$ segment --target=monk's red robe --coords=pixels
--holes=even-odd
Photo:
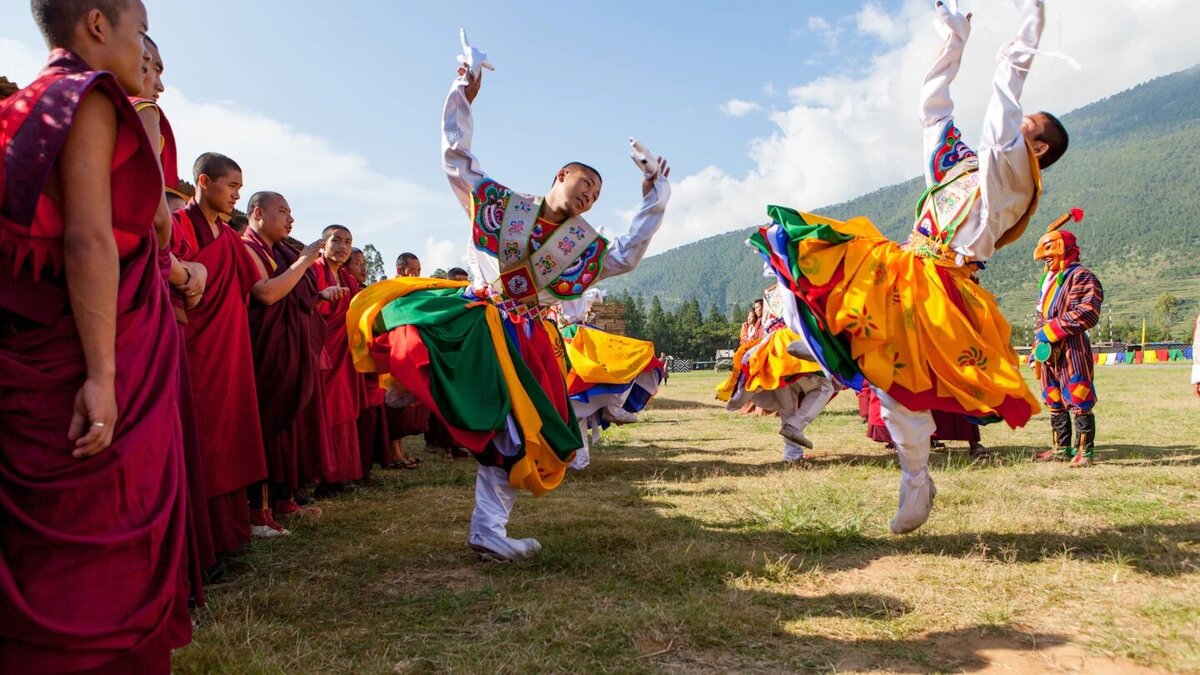
[[[385,408],[388,422],[390,440],[400,440],[407,436],[427,433],[430,427],[432,416],[424,403],[418,402],[403,408]]]
[[[378,375],[373,373],[363,375],[365,389],[364,406],[360,412],[357,424],[362,472],[365,477],[377,462],[382,467],[391,463],[390,438],[385,402],[386,390],[380,386]]]
[[[331,286],[343,286],[351,291],[336,303],[320,301],[316,307],[327,323],[322,362],[322,375],[331,443],[331,455],[323,470],[322,480],[329,483],[358,479],[363,475],[358,440],[357,421],[365,396],[365,386],[361,375],[355,370],[349,346],[346,316],[352,296],[359,291],[358,283],[343,266],[338,269],[336,279],[332,269],[322,256],[313,266],[319,291]]]
[[[292,492],[317,476],[306,473],[330,452],[324,398],[320,384],[319,356],[323,342],[314,347],[314,309],[317,299],[316,278],[310,269],[286,297],[271,305],[264,305],[251,298],[249,308],[250,331],[261,424],[270,480]],[[272,278],[284,274],[299,257],[295,251],[281,242],[271,247],[253,230],[248,229],[242,236],[247,249],[260,260]]]
[[[178,189],[180,182],[178,170],[178,156],[177,145],[170,122],[154,100],[135,97],[130,99],[136,110],[140,111],[146,106],[152,106],[159,112],[160,132],[160,137],[158,145],[160,164],[164,182],[164,189],[168,188],[174,190]]]
[[[175,188],[179,185],[177,145],[170,122],[155,101],[138,97],[131,97],[130,101],[139,112],[147,108],[153,108],[159,116],[160,130],[160,136],[157,145],[164,184],[164,188]],[[179,292],[173,291],[170,296],[174,312],[179,323],[186,324],[185,297]],[[153,146],[154,140],[150,139]]]
[[[178,409],[177,350],[178,339],[159,265],[153,217],[160,198],[158,165],[136,114],[112,74],[91,71],[77,55],[57,49],[36,82],[0,104],[0,365],[0,673],[78,672],[82,671],[168,673],[170,649],[190,641],[186,558],[187,498]],[[92,90],[103,94],[117,108],[118,134],[111,172],[113,228],[120,255],[115,346],[117,420],[111,447],[88,459],[73,459],[74,443],[66,437],[76,395],[86,378],[85,356],[72,315],[63,271],[62,206],[44,193],[80,101]]]
[[[179,373],[179,406],[188,489],[188,508],[189,576],[193,602],[200,607],[204,604],[202,579],[204,570],[216,564],[216,552],[213,546],[212,532],[208,509],[193,399],[190,373],[181,323],[186,323],[183,296],[176,292],[169,292],[179,335],[177,354]],[[176,142],[169,121],[154,101],[131,97],[130,101],[138,111],[150,105],[158,112],[160,123],[159,155],[165,186],[178,186]],[[169,279],[171,267],[170,249],[159,249],[158,259],[164,280]]]
[[[178,258],[203,263],[207,269],[207,285],[200,305],[188,311],[185,339],[192,378],[194,407],[199,425],[199,438],[215,549],[219,552],[231,551],[250,542],[248,505],[244,488],[266,478],[267,468],[259,416],[246,300],[250,289],[258,279],[258,270],[240,237],[221,221],[215,238],[198,204],[194,200],[176,214],[176,241],[172,242]]]

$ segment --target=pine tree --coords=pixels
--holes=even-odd
[[[703,324],[703,317],[698,300],[693,297],[682,304],[674,317],[674,329],[680,343],[680,351],[688,358],[702,359],[708,356],[704,353]]]
[[[677,351],[671,332],[669,318],[662,305],[657,295],[652,297],[647,315],[645,330],[645,337],[655,344],[657,351],[674,355]]]
[[[630,337],[645,339],[645,324],[646,320],[639,300],[630,295],[628,291],[623,291],[616,301],[622,305],[622,318],[625,323],[625,334]]]
[[[387,278],[386,274],[386,270],[382,256],[373,244],[366,244],[363,248],[366,263],[368,282],[370,284]]]

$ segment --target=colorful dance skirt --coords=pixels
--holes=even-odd
[[[763,255],[780,280],[797,297],[798,325],[789,327],[800,333],[827,373],[851,389],[859,390],[865,379],[911,410],[941,410],[968,415],[982,423],[1003,420],[1013,428],[1022,426],[1040,407],[1021,375],[1017,356],[1010,343],[1011,329],[992,296],[971,278],[971,270],[919,247],[901,246],[887,239],[864,217],[842,222],[773,205],[767,209],[774,223],[753,235],[749,243]]]
[[[642,411],[657,392],[664,376],[665,366],[656,356],[653,342],[612,334],[587,325],[573,324],[564,328],[562,332],[569,369],[566,380],[569,395],[579,416],[584,417],[614,403],[619,403],[626,412],[635,413]]]
[[[576,450],[583,445],[580,429],[567,396],[562,340],[554,326],[548,321],[504,316],[493,303],[475,297],[462,282],[419,278],[397,278],[373,284],[354,297],[347,319],[356,368],[361,372],[379,372],[383,386],[398,385],[415,395],[447,428],[455,443],[470,450],[482,465],[503,467],[509,474],[510,484],[539,496],[559,485]]]
[[[798,358],[787,352],[787,346],[801,337],[790,329],[782,327],[772,331],[760,340],[745,343],[734,353],[732,370],[729,376],[717,389],[717,399],[726,402],[736,397],[740,400],[739,393],[743,391],[751,394],[762,391],[771,391],[785,387],[804,375],[822,373],[821,365],[809,360]]]

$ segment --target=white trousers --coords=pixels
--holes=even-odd
[[[509,484],[508,475],[501,467],[478,466],[475,490],[475,504],[470,526],[470,535],[489,535],[503,538],[507,538],[506,528],[518,491]]]
[[[912,411],[878,388],[872,387],[881,402],[881,416],[894,442],[902,472],[910,478],[926,470],[931,447],[931,437],[937,428],[930,411]]]
[[[750,400],[760,408],[777,412],[783,425],[790,425],[801,433],[819,416],[839,389],[836,383],[820,375],[809,375],[803,377],[786,387],[774,390],[756,392]],[[804,457],[804,447],[784,438],[783,461],[798,461]]]

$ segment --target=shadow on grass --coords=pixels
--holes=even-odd
[[[1003,663],[1004,657],[999,652],[1023,653],[1017,658],[1028,667],[1047,667],[1046,663],[1028,653],[1071,643],[1068,636],[1051,633],[1031,633],[1024,627],[1001,624],[981,624],[975,626],[949,631],[931,632],[919,638],[857,639],[840,639],[813,634],[798,636],[805,644],[810,655],[791,667],[807,671],[824,672],[877,670],[896,673],[959,672],[973,672],[996,669],[995,657]],[[655,663],[670,670],[735,671],[763,666],[752,660],[739,663],[719,654],[681,649],[676,653],[663,656]]]
[[[1189,466],[1200,465],[1200,447],[1193,445],[1148,446],[1121,444],[1097,445],[1098,461],[1117,461],[1123,465],[1140,466]]]
[[[664,398],[656,395],[647,411],[675,410],[724,410],[724,405],[715,401],[711,404],[694,401]]]
[[[1081,535],[1050,531],[1019,533],[986,531],[923,535],[919,532],[910,535],[878,537],[863,534],[857,526],[812,523],[790,530],[769,527],[760,522],[742,521],[723,530],[726,534],[754,539],[757,545],[770,547],[778,554],[816,555],[825,569],[837,571],[867,567],[873,560],[896,555],[932,555],[981,560],[1005,564],[1030,564],[1063,557],[1078,561],[1117,563],[1157,577],[1174,577],[1200,571],[1194,548],[1200,544],[1200,521],[1168,524],[1114,526]],[[696,522],[695,526],[712,531],[712,527]]]

